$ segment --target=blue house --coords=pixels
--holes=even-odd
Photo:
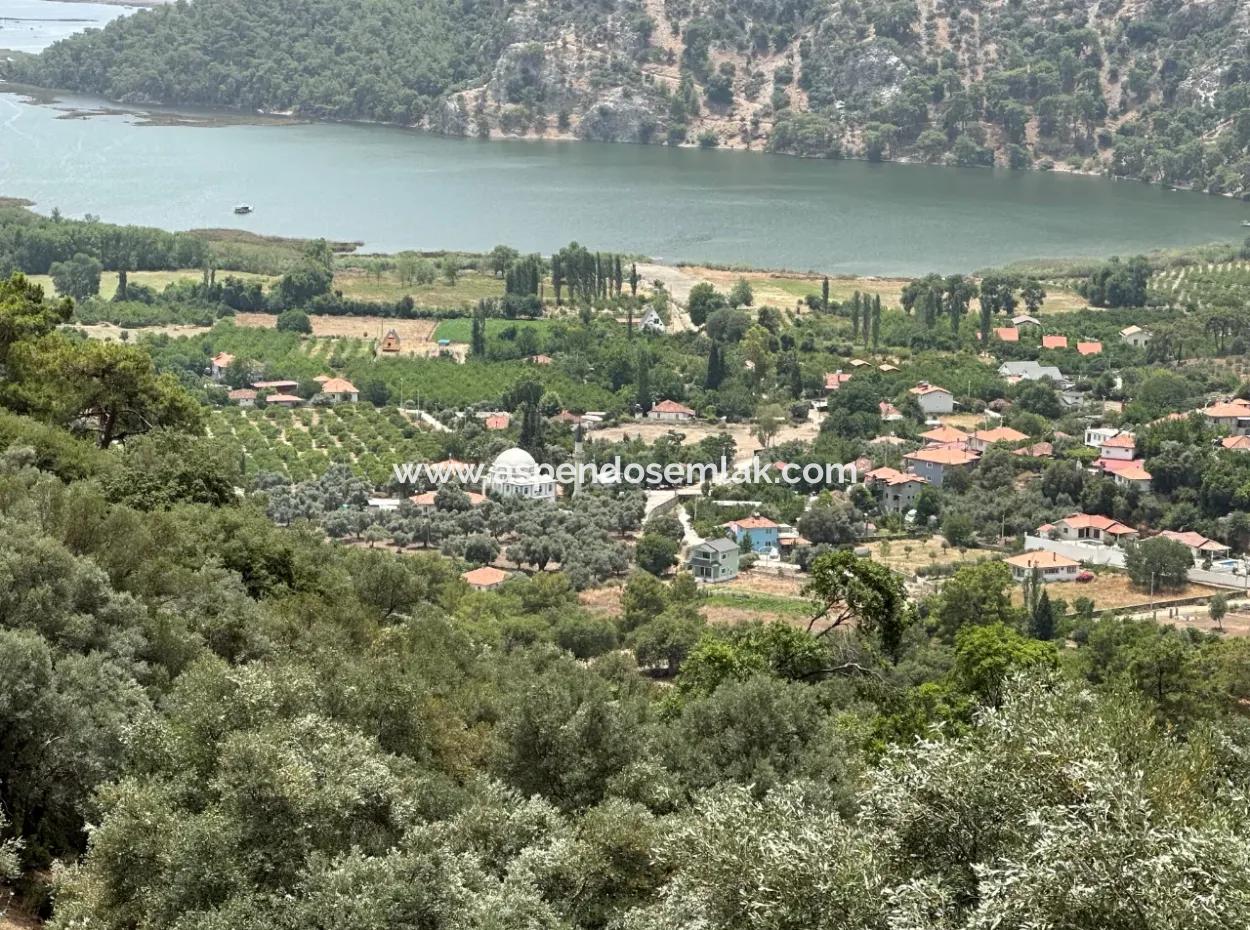
[[[770,519],[756,515],[727,523],[725,527],[731,537],[741,546],[743,539],[749,536],[751,549],[756,552],[763,553],[779,548],[779,525]]]

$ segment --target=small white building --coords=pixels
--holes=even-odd
[[[1136,348],[1143,348],[1149,343],[1152,338],[1152,333],[1136,325],[1131,325],[1119,331],[1122,341]]]
[[[926,416],[951,413],[954,408],[953,394],[947,389],[924,382],[922,382],[910,389],[910,393],[916,397],[921,409]]]
[[[249,408],[254,407],[259,393],[255,390],[245,388],[230,391],[227,396],[229,401],[240,407]]]
[[[1135,442],[1135,435],[1127,431],[1121,431],[1115,435],[1107,438],[1099,445],[1100,457],[1104,459],[1123,461],[1132,461],[1136,453]]]
[[[1106,516],[1093,514],[1075,513],[1057,520],[1052,524],[1045,524],[1037,528],[1037,536],[1044,538],[1053,538],[1068,542],[1089,543],[1093,542],[1114,545],[1121,545],[1138,537],[1138,532],[1129,526]]]
[[[663,421],[685,422],[695,418],[695,410],[674,401],[666,399],[654,405],[647,414],[648,419]]]
[[[1029,578],[1036,569],[1043,582],[1075,580],[1080,571],[1080,563],[1061,554],[1047,550],[1032,550],[1003,560],[1010,569],[1013,577],[1017,582],[1022,582]]]
[[[502,452],[495,460],[483,485],[483,493],[493,492],[502,497],[512,497],[553,502],[557,495],[553,476],[541,474],[538,464],[530,454],[521,448],[515,447]]]
[[[331,378],[321,383],[321,393],[327,396],[334,402],[357,402],[359,394],[358,389],[348,380],[341,378]]]
[[[653,308],[649,308],[643,315],[638,324],[640,331],[660,334],[664,333],[666,329],[666,325],[658,312]]]
[[[1120,430],[1112,427],[1094,427],[1085,429],[1084,438],[1084,444],[1088,447],[1098,449],[1108,440],[1119,434]]]

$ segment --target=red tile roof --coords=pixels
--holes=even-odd
[[[1100,354],[1102,350],[1102,344],[1098,341],[1077,341],[1076,350],[1083,356],[1088,356]]]
[[[491,587],[501,584],[510,577],[509,573],[492,566],[485,566],[465,572],[460,575],[466,582],[475,587]]]
[[[694,416],[695,412],[694,410],[673,400],[667,399],[657,403],[651,408],[652,412],[683,414]]]
[[[1067,348],[1068,344],[1067,336],[1062,335],[1044,335],[1042,338],[1042,347],[1048,349],[1062,349]]]

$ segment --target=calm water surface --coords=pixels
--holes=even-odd
[[[173,228],[236,226],[271,234],[361,240],[370,249],[436,248],[485,249],[499,243],[548,252],[574,239],[594,247],[643,253],[657,258],[880,274],[970,270],[1021,258],[1109,255],[1244,237],[1245,204],[1134,183],[1048,173],[805,160],[749,153],[581,143],[481,142],[373,126],[336,125],[138,126],[130,115],[66,119],[66,108],[103,106],[101,101],[67,96],[56,106],[34,105],[13,94],[0,94],[0,194],[33,199],[37,209]],[[254,215],[236,218],[231,209],[243,201],[256,207]]]
[[[59,0],[0,0],[0,49],[36,52],[59,40],[89,28],[97,28],[118,17],[134,11],[134,7],[88,2],[63,2]]]

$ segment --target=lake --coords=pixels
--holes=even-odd
[[[1157,248],[1242,239],[1246,204],[1134,183],[1053,173],[808,160],[741,152],[605,144],[466,140],[383,127],[335,124],[139,126],[133,114],[69,118],[66,109],[104,106],[102,101],[66,96],[55,106],[32,104],[13,94],[0,94],[0,195],[26,197],[39,209],[177,229],[231,226],[270,234],[360,240],[369,250],[438,249],[485,250],[498,243],[548,253],[573,239],[598,249],[633,252],[663,259],[887,275],[969,271],[1018,259],[1130,254]],[[244,201],[256,207],[252,216],[235,217],[231,208]]]
[[[88,28],[97,28],[118,17],[134,11],[134,7],[90,2],[63,2],[59,0],[0,0],[0,49],[28,52],[37,52],[57,41]]]

